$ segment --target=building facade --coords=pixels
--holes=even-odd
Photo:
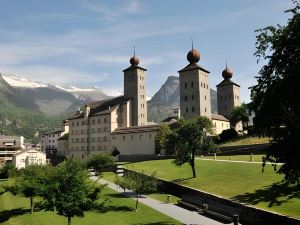
[[[35,149],[26,149],[28,150],[20,151],[18,152],[13,155],[12,160],[13,166],[18,169],[21,169],[26,167],[29,165],[34,165],[32,164],[41,165],[46,165],[46,154]]]
[[[24,137],[22,136],[8,136],[0,135],[0,162],[4,163],[7,161],[12,161],[12,156],[18,151],[22,149],[25,149],[24,141]]]
[[[228,67],[226,62],[226,67],[223,71],[222,73],[223,81],[219,83],[216,87],[217,87],[217,97],[218,109],[218,113],[228,118],[230,117],[231,110],[235,107],[239,106],[241,105],[240,96],[240,85],[237,84],[231,80],[231,79],[233,75],[233,71]],[[243,130],[241,121],[240,124],[239,122],[235,127],[236,131],[241,131]]]
[[[136,126],[143,126],[147,125],[147,112],[146,89],[146,69],[139,66],[139,59],[134,55],[130,60],[130,66],[124,70],[124,95],[114,98],[90,103],[78,110],[73,116],[68,119],[70,126],[68,145],[69,149],[69,155],[76,158],[87,159],[92,155],[107,151],[112,151],[113,147],[112,140],[112,134],[116,129],[120,128]]]
[[[47,154],[53,155],[57,153],[58,139],[62,137],[65,134],[69,132],[69,125],[67,120],[64,120],[62,125],[61,129],[56,131],[42,134],[41,141],[41,151],[46,153]]]

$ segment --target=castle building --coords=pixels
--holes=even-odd
[[[241,105],[240,96],[240,85],[237,84],[231,80],[231,79],[233,75],[233,71],[228,67],[226,62],[226,67],[223,71],[222,73],[223,81],[219,83],[216,87],[217,87],[217,97],[218,109],[218,113],[228,118],[230,117],[231,110],[235,107]],[[237,124],[235,128],[238,132],[242,130],[242,124],[241,122]]]
[[[155,155],[155,136],[160,129],[163,123],[155,124],[147,123],[146,75],[147,70],[139,65],[139,59],[135,54],[130,60],[130,66],[123,71],[124,75],[124,95],[107,100],[92,102],[79,109],[74,115],[68,118],[69,126],[68,144],[64,137],[59,140],[63,146],[67,146],[68,150],[59,149],[59,153],[65,154],[75,158],[87,159],[91,156],[103,152],[112,151],[115,147],[120,151],[120,155]],[[211,113],[211,106],[209,76],[209,71],[197,64],[200,59],[200,52],[193,48],[187,54],[188,65],[179,71],[180,89],[180,112],[178,109],[178,114],[187,119],[197,116],[205,116],[212,120],[215,133],[218,134],[231,127],[225,113],[220,115]],[[171,120],[164,123],[171,123],[175,121]],[[228,94],[221,89],[221,93]],[[239,96],[239,93],[234,93]]]
[[[89,103],[84,107],[76,112],[72,117],[68,118],[70,126],[69,138],[68,142],[69,154],[73,157],[85,159],[90,157],[92,155],[105,151],[110,151],[117,146],[115,145],[121,140],[125,141],[124,135],[124,131],[118,131],[118,129],[125,128],[127,133],[141,126],[147,126],[147,112],[146,89],[146,69],[139,66],[139,59],[135,54],[130,60],[130,65],[127,69],[123,70],[124,74],[124,95],[114,98],[106,100]],[[138,154],[143,149],[138,149],[129,152],[133,154]],[[129,151],[120,149],[121,154],[125,154]],[[150,129],[146,129],[148,133]]]
[[[179,75],[180,87],[180,113],[183,118],[188,119],[198,116],[205,116],[212,120],[213,125],[215,134],[220,134],[224,130],[230,128],[229,120],[222,114],[220,115],[211,113],[211,103],[210,92],[209,75],[209,71],[200,66],[198,63],[200,60],[200,52],[192,47],[192,49],[188,52],[187,57],[189,64],[184,68],[178,71]]]

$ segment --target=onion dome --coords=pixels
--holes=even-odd
[[[139,58],[134,55],[134,56],[130,58],[130,64],[133,66],[137,66],[139,63]]]
[[[222,75],[224,79],[228,79],[232,78],[233,74],[233,71],[231,69],[227,67],[227,66],[226,64],[226,68],[223,70]]]
[[[188,52],[187,56],[187,60],[191,63],[197,63],[200,59],[200,52],[197,50],[193,48]]]

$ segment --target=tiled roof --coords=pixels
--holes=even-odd
[[[213,120],[217,120],[229,122],[229,120],[225,117],[223,115],[215,114],[211,114],[211,119]]]
[[[239,87],[241,86],[237,84],[230,79],[225,79],[217,85],[216,86],[216,87],[230,85],[232,84],[238,86]]]
[[[58,139],[59,140],[68,140],[69,134],[67,133],[63,135],[63,136]]]
[[[196,63],[191,63],[184,68],[178,71],[178,72],[189,71],[187,70],[197,69],[201,70],[207,73],[211,73],[209,71],[203,68]]]
[[[131,65],[131,66],[123,70],[123,72],[124,72],[134,69],[140,69],[144,71],[147,71],[147,69],[141,67],[136,65]]]
[[[112,135],[121,134],[135,133],[144,132],[150,132],[159,130],[161,128],[162,124],[157,124],[155,125],[138,126],[127,127],[125,128],[119,128],[114,131],[111,133]]]
[[[125,103],[130,99],[126,99],[124,96],[121,96],[117,97],[110,99],[99,101],[88,103],[90,110],[89,116],[93,116],[107,114],[111,113],[117,106],[123,103]],[[83,118],[84,116],[84,111],[79,111],[69,118],[67,119],[70,120],[79,118]]]

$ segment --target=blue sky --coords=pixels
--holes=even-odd
[[[255,30],[270,25],[285,24],[289,15],[282,12],[292,7],[291,0],[213,0],[209,1],[195,0],[182,1],[178,0],[148,0],[140,1],[136,0],[120,1],[111,0],[107,1],[93,0],[28,0],[24,1],[14,0],[0,0],[1,7],[0,22],[0,72],[14,74],[37,81],[57,83],[61,85],[87,87],[97,86],[109,94],[123,89],[123,70],[129,66],[129,60],[133,53],[133,46],[136,45],[136,53],[140,59],[140,65],[148,69],[147,95],[152,96],[161,86],[169,75],[179,76],[177,71],[187,65],[186,54],[191,48],[191,36],[194,40],[194,47],[200,51],[201,56],[200,65],[210,71],[210,83],[212,88],[222,80],[221,73],[225,66],[226,58],[234,73],[233,80],[241,85],[242,100],[248,103],[250,99],[248,87],[255,84],[255,78],[261,66],[253,55],[255,51]]]

